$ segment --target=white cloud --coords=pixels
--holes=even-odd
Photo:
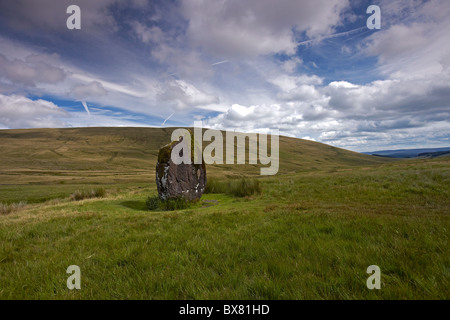
[[[34,100],[18,95],[4,95],[0,94],[0,128],[4,129],[17,128],[50,128],[73,127],[104,126],[149,126],[143,117],[133,116],[123,112],[111,111],[107,109],[91,107],[90,112],[78,111],[68,112],[51,102],[42,99]]]
[[[103,96],[107,94],[107,92],[103,86],[99,81],[93,81],[87,84],[79,84],[73,87],[71,94],[75,96],[77,99],[81,99],[86,100],[84,99],[95,97],[99,97]]]
[[[211,94],[205,92],[199,89],[193,85],[185,81],[181,80],[175,80],[168,83],[161,93],[158,98],[164,101],[168,101],[176,110],[181,110],[185,109],[189,107],[196,107],[203,106],[211,104],[217,104],[219,101],[217,97]]]
[[[447,105],[450,100],[450,82],[422,80],[380,80],[364,85],[356,85],[346,81],[335,81],[325,86],[316,84],[312,85],[301,84],[301,81],[276,81],[279,91],[276,95],[281,96],[291,94],[282,104],[245,106],[233,104],[228,111],[206,120],[207,125],[215,128],[228,129],[243,128],[248,131],[258,131],[262,128],[279,128],[282,133],[312,139],[337,146],[360,150],[367,149],[367,145],[387,146],[397,144],[401,146],[434,138],[433,143],[447,144],[450,133],[450,110]],[[437,127],[441,128],[439,133],[434,131]],[[287,77],[280,79],[294,79]]]
[[[145,25],[135,20],[132,24],[133,29],[136,34],[140,40],[144,43],[148,43],[150,42],[158,44],[165,40],[165,36],[163,32],[158,26],[154,26],[148,27]]]
[[[425,46],[428,42],[425,35],[424,24],[414,24],[410,26],[402,25],[394,25],[385,31],[377,32],[372,35],[368,40],[372,44],[366,49],[366,53],[371,55],[378,56],[380,63],[384,63],[392,59],[397,59],[409,54],[412,52],[419,50]]]
[[[272,79],[267,80],[276,85],[284,92],[288,92],[300,86],[309,85],[318,85],[322,84],[323,80],[319,77],[315,75],[310,76],[305,74],[298,76],[291,76],[282,74]]]
[[[447,0],[435,0],[418,4],[414,2],[402,1],[388,2],[381,4],[389,8],[391,5],[402,18],[401,20],[392,19],[392,23],[369,37],[363,47],[363,53],[378,57],[380,71],[391,78],[404,79],[433,77],[445,72],[449,77],[448,63],[450,55],[450,43],[448,39],[448,30],[450,30],[450,7]],[[384,9],[387,15],[392,12]]]
[[[25,60],[17,59],[9,60],[0,53],[0,77],[4,77],[11,82],[31,86],[35,86],[37,82],[54,84],[63,81],[66,75],[63,69],[51,65],[45,62],[44,56],[33,54],[26,57]]]
[[[339,25],[342,19],[341,14],[344,8],[348,7],[348,1],[330,0],[319,0],[315,1],[303,0],[280,0],[275,3],[270,0],[249,0],[245,1],[233,0],[218,1],[200,0],[191,0],[182,2],[184,15],[189,20],[188,35],[192,41],[209,52],[225,56],[252,57],[260,55],[282,52],[293,54],[297,45],[294,36],[293,30],[306,33],[310,38],[331,33],[335,26]]]
[[[126,113],[119,112],[115,112],[105,109],[95,108],[91,107],[89,114],[83,111],[79,112],[71,112],[68,117],[63,119],[66,123],[65,127],[109,127],[113,126],[122,127],[145,127],[149,126],[143,118],[136,116],[132,116]]]
[[[341,47],[341,52],[342,54],[346,54],[348,55],[352,53],[352,49],[349,47],[344,45],[344,46]]]
[[[61,0],[57,1],[49,0],[42,0],[38,1],[28,0],[19,0],[15,6],[6,1],[0,2],[0,9],[4,14],[4,16],[8,23],[17,30],[29,31],[44,30],[47,32],[51,30],[64,31],[67,17],[66,10],[68,6],[75,2],[71,0]],[[79,0],[75,3],[81,8],[82,16],[82,28],[91,28],[94,26],[104,26],[108,28],[114,27],[114,20],[105,9],[110,5],[119,1],[115,0],[98,0],[94,1],[86,0]]]
[[[0,126],[7,128],[23,128],[46,127],[61,127],[66,126],[65,122],[60,120],[61,117],[67,117],[68,113],[53,103],[45,100],[34,100],[18,95],[9,95],[9,96],[0,94]]]
[[[303,60],[298,57],[293,57],[287,60],[282,63],[282,68],[285,72],[289,73],[293,73],[297,67],[303,63]]]

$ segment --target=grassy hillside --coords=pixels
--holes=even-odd
[[[0,201],[9,202],[25,200],[29,202],[41,202],[53,198],[67,196],[76,189],[92,184],[101,184],[108,188],[120,188],[138,183],[143,185],[154,184],[157,155],[160,148],[171,141],[172,128],[75,128],[73,129],[39,129],[17,130],[0,130]],[[338,170],[352,166],[364,166],[389,162],[389,160],[357,153],[310,141],[284,137],[280,137],[280,174],[324,170]],[[208,176],[259,175],[259,165],[212,165],[207,167]],[[205,142],[204,147],[209,143]]]
[[[262,194],[244,198],[220,194],[205,194],[203,201],[188,209],[168,212],[146,211],[145,200],[156,193],[153,174],[157,149],[169,141],[170,129],[89,128],[84,129],[18,130],[0,131],[2,151],[0,199],[4,202],[28,201],[26,205],[7,215],[0,215],[0,299],[295,299],[450,299],[449,211],[450,203],[450,157],[435,159],[393,161],[365,156],[313,142],[281,137],[280,174],[260,178]],[[255,175],[258,171],[250,166],[207,166],[208,173],[224,181],[242,173]],[[75,189],[105,187],[106,196],[73,202],[67,197]],[[82,275],[81,290],[68,291],[66,270],[69,265],[79,265]],[[382,289],[370,291],[366,286],[368,265],[378,265],[381,270]]]

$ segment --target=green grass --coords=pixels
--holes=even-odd
[[[261,179],[264,195],[241,198],[220,194],[205,194],[202,200],[217,201],[213,206],[167,212],[146,211],[145,202],[149,194],[155,194],[155,188],[131,188],[102,199],[92,199],[75,202],[62,201],[56,204],[35,204],[25,210],[0,218],[0,298],[61,299],[449,299],[450,258],[448,251],[450,172],[448,164],[429,163],[416,163],[407,167],[392,166],[331,173],[300,174]],[[65,288],[65,269],[72,264],[80,266],[82,274],[82,290],[73,292]],[[377,264],[382,271],[382,290],[369,291],[365,286],[367,266]]]
[[[7,203],[0,203],[0,215],[4,215],[16,212],[22,208],[26,205],[26,202],[20,201],[22,202],[6,204]]]
[[[73,193],[70,196],[70,200],[74,201],[78,201],[86,199],[95,198],[102,198],[104,197],[106,193],[104,188],[95,188],[97,189],[83,190],[77,190]]]
[[[261,194],[262,190],[260,181],[256,179],[252,179],[244,177],[239,178],[229,179],[227,180],[229,181],[219,180],[216,178],[212,178],[208,179],[205,189],[205,193],[212,193],[210,194],[219,193],[223,193],[237,197],[247,197],[256,194]]]
[[[1,200],[4,204],[27,201],[27,205],[7,215],[0,215],[0,299],[450,299],[450,256],[449,249],[450,209],[450,158],[365,163],[365,159],[320,145],[311,144],[302,149],[294,140],[289,152],[282,149],[288,163],[279,175],[255,178],[252,171],[236,165],[233,170],[208,166],[208,181],[215,181],[219,189],[234,183],[239,184],[244,173],[247,181],[258,181],[261,192],[241,197],[222,189],[204,195],[196,205],[184,209],[171,211],[151,211],[147,209],[146,200],[157,195],[154,179],[154,164],[141,171],[139,165],[121,168],[113,163],[120,160],[120,152],[105,169],[96,168],[95,174],[89,175],[89,170],[61,168],[66,165],[82,167],[85,163],[76,160],[76,153],[65,164],[26,175],[27,163],[4,166],[0,174],[9,178],[9,185],[0,187]],[[78,265],[81,269],[81,290],[69,291],[66,286],[68,265]],[[381,290],[369,290],[366,286],[368,265],[378,265],[381,269]],[[105,188],[105,197],[70,201],[70,195],[77,190],[87,190]],[[108,145],[106,134],[100,141],[87,139],[87,146]],[[327,152],[342,152],[344,159],[326,160]],[[293,154],[309,149],[314,155],[298,155],[297,168]],[[308,162],[323,161],[314,168]],[[59,177],[61,170],[74,170]],[[28,179],[33,182],[40,179],[40,184],[27,184]],[[30,154],[29,167],[34,165]]]
[[[196,203],[193,201],[189,201],[183,198],[177,198],[173,199],[161,200],[158,195],[156,195],[152,197],[148,197],[146,201],[146,206],[148,210],[155,211],[170,211],[186,209],[193,206]]]

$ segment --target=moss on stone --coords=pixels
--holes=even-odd
[[[165,162],[168,163],[171,157],[171,155],[172,149],[175,144],[179,142],[180,141],[172,141],[172,142],[166,145],[160,149],[158,156],[158,162],[161,163]],[[189,129],[185,129],[189,132],[191,139],[191,163],[194,163],[194,157],[195,147],[194,149],[195,143],[194,136],[193,132]],[[203,156],[202,158],[202,163],[203,161]]]
[[[172,141],[172,142],[161,148],[158,154],[158,162],[160,163],[164,163],[162,162],[168,163],[170,159],[173,146],[179,141]]]

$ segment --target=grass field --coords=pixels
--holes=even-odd
[[[260,181],[262,193],[248,197],[236,197],[225,194],[205,194],[201,202],[185,210],[165,212],[147,211],[145,200],[157,194],[154,178],[157,150],[169,141],[171,130],[134,128],[85,128],[87,129],[10,130],[0,131],[0,145],[3,151],[0,155],[0,201],[6,205],[27,202],[8,214],[0,215],[0,299],[450,299],[450,255],[449,251],[450,207],[450,158],[395,161],[362,155],[313,142],[280,137],[280,172],[277,176],[259,177],[256,166],[207,166],[208,175],[224,182],[244,174]],[[81,269],[81,290],[69,290],[66,286],[68,265],[78,265]],[[381,270],[381,290],[369,290],[366,286],[368,265],[378,265]],[[74,191],[104,188],[104,197],[71,202],[69,197]]]

